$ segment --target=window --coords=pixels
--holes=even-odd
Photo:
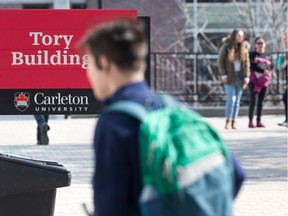
[[[72,2],[71,7],[71,9],[86,9],[87,7],[88,6],[84,3],[75,3],[73,4]]]
[[[52,8],[52,4],[23,4],[23,9],[50,9]]]

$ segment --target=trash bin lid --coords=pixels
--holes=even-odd
[[[4,154],[0,153],[0,161],[5,161],[10,163],[21,164],[27,166],[35,167],[39,168],[53,171],[58,172],[65,173],[69,173],[70,171],[63,167],[64,166],[56,162],[51,161],[39,160],[34,159],[11,154]]]

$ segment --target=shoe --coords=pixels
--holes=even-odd
[[[286,121],[285,121],[281,123],[278,123],[279,126],[283,126],[288,127],[288,122]]]
[[[249,123],[248,127],[251,128],[255,128],[255,124],[254,126],[253,121],[249,121]]]
[[[233,119],[232,122],[231,126],[233,130],[234,129],[237,129],[236,122],[237,121]]]
[[[230,119],[227,119],[225,125],[225,129],[229,129],[230,127]]]
[[[49,138],[47,132],[49,130],[49,126],[45,123],[41,125],[41,130],[40,141],[40,145],[48,145],[49,143]]]
[[[257,122],[256,126],[259,127],[265,127],[265,126],[262,122],[258,121],[260,122]]]

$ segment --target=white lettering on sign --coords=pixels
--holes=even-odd
[[[43,32],[29,32],[29,36],[33,38],[33,42],[32,45],[37,46],[41,44],[48,46],[52,45],[57,46],[61,45],[64,41],[65,44],[65,48],[63,49],[69,49],[73,36],[74,35],[53,35],[45,34],[44,36]]]
[[[57,95],[52,96],[44,95],[44,93],[36,93],[34,97],[34,102],[38,105],[87,105],[89,104],[89,100],[88,96],[73,96],[70,94],[62,96],[61,93],[57,93]]]
[[[86,55],[81,56],[77,54],[70,54],[68,53],[70,45],[72,41],[73,35],[53,35],[45,34],[42,32],[38,32],[34,31],[29,33],[29,35],[33,40],[32,46],[37,46],[41,45],[48,46],[58,46],[64,44],[64,49],[62,50],[53,49],[49,50],[37,50],[37,53],[31,54],[25,54],[19,51],[11,52],[12,56],[12,60],[11,65],[17,66],[22,65],[32,66],[35,65],[39,66],[40,65],[80,65],[84,69],[88,69],[88,56]]]
[[[12,58],[12,65],[21,65],[23,64],[23,60],[22,57],[23,59],[23,54],[20,52],[11,52],[13,57]]]
[[[12,56],[12,61],[11,65],[25,65],[29,66],[48,65],[58,65],[62,66],[67,65],[80,65],[84,69],[88,69],[88,55],[83,55],[82,58],[79,55],[75,54],[68,54],[66,50],[65,50],[61,52],[61,50],[56,50],[52,52],[48,50],[38,50],[37,55],[25,54],[21,52],[11,52]]]

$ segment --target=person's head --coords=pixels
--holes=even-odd
[[[238,29],[234,29],[229,35],[227,39],[226,39],[229,50],[228,57],[230,61],[234,61],[236,57],[238,59],[239,59],[243,62],[244,62],[246,58],[245,57],[247,52],[249,48],[249,43],[247,43],[244,39],[244,33],[242,30]]]
[[[232,45],[236,45],[243,42],[244,40],[244,32],[242,30],[238,29],[234,29],[231,34],[231,37],[230,35]]]
[[[263,37],[256,37],[254,41],[255,45],[255,51],[259,53],[263,53],[265,52],[266,44],[266,43]]]
[[[138,22],[129,18],[123,18],[118,20],[113,21],[102,24],[92,31],[90,33],[82,42],[81,47],[85,46],[87,51],[89,68],[87,70],[87,76],[93,89],[95,97],[100,100],[104,100],[110,96],[121,87],[127,83],[141,81],[144,79],[144,74],[146,67],[146,59],[148,52],[148,44],[143,23]]]

